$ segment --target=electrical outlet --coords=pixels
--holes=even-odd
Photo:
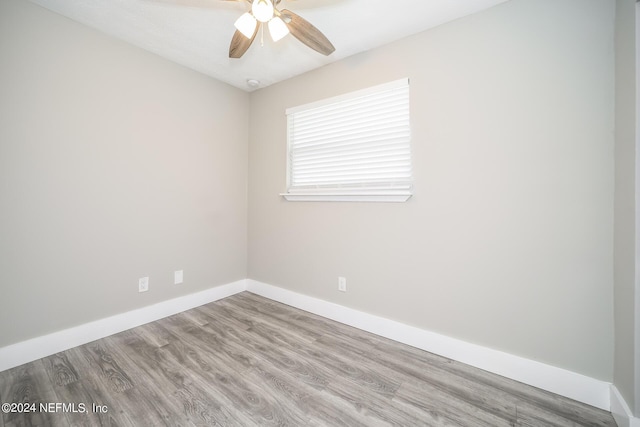
[[[342,292],[346,292],[347,288],[346,287],[346,278],[344,277],[338,277],[338,290]]]
[[[183,270],[177,270],[179,271],[174,271],[174,284],[179,284],[183,283]]]
[[[139,292],[145,292],[149,290],[149,277],[144,277],[139,279]]]

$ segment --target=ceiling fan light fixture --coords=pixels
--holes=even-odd
[[[274,41],[278,41],[291,32],[297,39],[308,47],[323,55],[328,56],[334,52],[335,48],[323,33],[303,18],[286,9],[279,10],[274,7],[280,4],[282,0],[234,0],[238,1],[245,1],[251,4],[252,8],[247,17],[243,16],[236,23],[237,30],[233,34],[229,48],[229,58],[240,58],[245,54],[256,38],[258,28],[262,30],[259,39],[264,46],[264,27],[259,28],[261,23],[268,23],[270,34]]]
[[[268,25],[270,34],[274,42],[278,41],[291,32],[282,19],[278,17],[274,17],[269,21]]]
[[[274,15],[274,6],[270,0],[254,0],[252,4],[252,12],[254,17],[259,21],[264,23],[269,21]]]
[[[256,19],[251,14],[247,12],[240,16],[236,21],[234,25],[244,36],[250,39],[254,34],[257,23]]]

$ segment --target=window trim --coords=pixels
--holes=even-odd
[[[290,155],[292,141],[287,128],[286,171],[286,184],[288,191],[279,194],[288,201],[311,201],[362,202],[405,202],[413,195],[413,186],[393,190],[389,188],[380,189],[354,188],[346,188],[342,189],[332,188],[312,190],[291,190],[291,172]],[[404,78],[371,87],[286,109],[285,113],[287,117],[291,114],[353,99],[388,90],[409,86],[409,78]]]

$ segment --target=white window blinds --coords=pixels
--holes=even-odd
[[[409,83],[407,78],[374,87],[287,110],[288,136],[288,194],[327,195],[354,195],[403,196],[404,202],[411,194],[411,169],[409,95]]]

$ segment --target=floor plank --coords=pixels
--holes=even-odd
[[[0,427],[31,426],[260,426],[264,425],[291,426],[528,426],[616,426],[610,413],[408,346],[248,293],[244,292],[227,298],[63,352],[0,373],[0,402],[69,403],[86,405],[86,413],[67,411],[1,414]]]
[[[56,415],[62,419],[66,419],[69,426],[99,425],[108,426],[133,425],[129,422],[119,420],[122,416],[117,414],[113,409],[118,407],[112,395],[94,373],[92,368],[78,347],[58,354],[42,359],[54,389],[58,402],[67,403],[84,404],[87,409],[87,413],[70,412]],[[93,405],[107,408],[107,412],[93,411]],[[66,371],[63,377],[60,373],[60,368]],[[66,368],[61,368],[61,364]]]
[[[4,403],[27,404],[31,406],[28,412],[19,413],[11,412],[2,414],[4,425],[8,427],[20,426],[51,425],[55,422],[56,414],[40,410],[40,405],[58,401],[50,381],[45,370],[42,360],[38,360],[0,373],[0,402]]]

